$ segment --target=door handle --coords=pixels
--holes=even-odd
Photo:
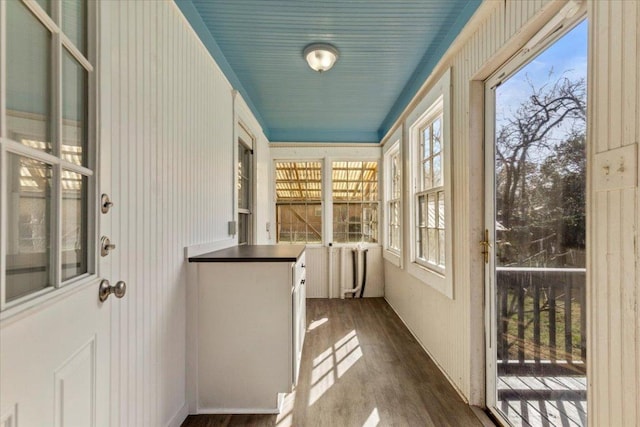
[[[119,281],[112,287],[107,279],[103,279],[100,284],[99,289],[99,300],[102,302],[106,301],[111,294],[114,294],[117,298],[121,298],[125,295],[126,291],[126,283],[123,281]]]

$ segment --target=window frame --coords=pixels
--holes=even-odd
[[[413,202],[418,208],[420,205],[420,199],[424,199],[428,209],[429,199],[433,196],[437,205],[433,208],[438,209],[438,204],[440,200],[440,194],[444,195],[444,186],[446,182],[444,172],[441,168],[441,185],[437,185],[432,181],[431,186],[427,188],[423,187],[425,181],[424,170],[425,163],[430,162],[430,174],[434,175],[433,162],[437,155],[443,158],[443,144],[441,144],[440,151],[434,154],[433,151],[433,133],[432,128],[439,119],[442,127],[443,117],[443,107],[442,100],[440,97],[429,109],[417,127],[417,134],[413,143],[418,143],[416,160],[415,179],[414,198]],[[428,225],[420,226],[418,218],[420,214],[420,209],[416,208],[414,221],[416,222],[415,226],[416,250],[414,261],[426,268],[431,269],[442,274],[445,272],[446,264],[434,263],[424,257],[418,257],[417,252],[418,241],[417,239],[421,229],[439,231],[444,230],[446,236],[446,229],[441,228],[439,222],[439,214],[434,216],[434,228]],[[426,129],[431,129],[428,143],[430,154],[426,157],[424,153],[424,148],[427,142],[424,137]],[[430,249],[432,243],[429,238],[426,246]],[[438,250],[437,258],[439,258],[441,250]],[[439,237],[438,240],[438,249],[440,249],[439,244]]]
[[[236,159],[234,173],[237,187],[234,195],[235,199],[236,221],[237,226],[235,238],[238,245],[249,245],[254,243],[255,229],[255,217],[254,213],[255,197],[255,182],[254,178],[255,172],[255,163],[254,152],[255,138],[246,125],[242,121],[238,121],[238,126],[235,151],[235,157]],[[240,183],[242,178],[240,164],[243,160],[243,154],[240,147],[249,153],[248,162],[246,166],[247,172],[245,176],[248,189],[246,202],[247,208],[240,208]],[[246,226],[247,242],[240,242],[240,226],[243,216],[246,220]]]
[[[382,147],[377,143],[334,143],[330,144],[316,143],[308,143],[272,142],[270,145],[272,165],[270,186],[272,202],[271,217],[274,225],[276,214],[276,198],[275,183],[276,177],[275,162],[309,162],[314,161],[321,162],[323,168],[322,177],[322,188],[323,238],[321,243],[306,244],[308,248],[333,246],[335,248],[355,246],[355,243],[333,243],[333,219],[332,186],[327,184],[331,182],[332,174],[331,166],[333,161],[373,161],[378,162],[378,211],[380,206],[381,194],[381,181]],[[382,243],[379,237],[377,243],[363,243],[364,248],[382,247]],[[378,237],[380,236],[383,216],[378,213]]]
[[[303,244],[310,247],[319,247],[323,245],[325,240],[326,226],[326,206],[325,199],[326,165],[323,158],[296,158],[294,159],[282,158],[273,159],[273,174],[272,178],[273,192],[273,216],[275,231],[275,240],[277,245],[298,244]],[[284,241],[279,241],[278,232],[278,217],[277,212],[278,200],[276,182],[277,184],[277,163],[310,163],[312,162],[319,163],[321,168],[321,194],[320,199],[321,219],[322,229],[320,242],[306,242]],[[305,201],[305,206],[307,205]]]
[[[346,246],[351,246],[359,244],[364,245],[381,245],[381,240],[380,236],[381,230],[381,214],[380,210],[381,202],[381,184],[381,162],[380,158],[375,159],[367,158],[360,158],[356,159],[352,158],[333,157],[328,159],[329,176],[331,179],[330,184],[330,195],[328,198],[328,203],[332,214],[331,218],[330,229],[331,242],[335,247]],[[348,162],[376,163],[377,195],[377,199],[374,201],[347,201],[346,204],[375,204],[377,213],[377,237],[376,242],[366,242],[361,240],[357,242],[336,242],[334,236],[334,223],[333,212],[334,208],[333,185],[333,164],[337,162]],[[361,231],[361,238],[362,236],[362,229]]]
[[[98,104],[97,83],[97,21],[98,7],[95,2],[87,1],[86,20],[86,54],[82,53],[65,33],[62,27],[62,1],[52,0],[50,14],[34,1],[18,0],[51,35],[51,67],[48,76],[51,80],[51,138],[52,149],[50,153],[29,147],[10,137],[7,123],[6,86],[6,31],[0,31],[0,98],[0,213],[0,288],[0,311],[2,320],[15,312],[38,304],[96,280],[98,276],[98,236],[99,212],[97,208],[99,165],[98,159],[99,145],[96,125]],[[7,186],[7,159],[10,154],[28,158],[51,166],[52,174],[51,182],[50,241],[50,286],[6,302],[7,279],[6,270],[8,213]],[[62,229],[63,171],[69,171],[87,178],[86,183],[87,210],[81,220],[86,221],[86,253],[87,271],[69,279],[62,279]],[[85,165],[78,165],[63,158],[61,145],[64,138],[64,116],[62,100],[64,93],[64,66],[65,54],[86,72],[86,126],[87,140]],[[3,28],[7,17],[6,2],[0,1],[0,23]]]
[[[383,149],[383,172],[384,176],[383,185],[383,202],[384,206],[383,217],[383,257],[397,267],[402,268],[402,261],[404,237],[403,217],[404,209],[403,203],[404,199],[403,195],[404,187],[404,172],[402,152],[402,125],[389,137],[388,141],[394,142],[385,142]],[[390,246],[391,218],[390,211],[391,203],[399,203],[398,221],[399,237],[399,245],[397,249]],[[393,198],[393,189],[392,162],[394,157],[398,158],[399,189],[397,198]]]
[[[453,221],[451,157],[451,69],[447,69],[414,109],[408,117],[405,123],[408,128],[409,166],[410,185],[408,198],[409,214],[409,249],[406,253],[405,260],[410,274],[448,297],[453,299],[453,276],[455,260],[453,258]],[[443,186],[432,188],[428,192],[444,191],[445,228],[445,263],[444,267],[417,258],[417,247],[418,237],[417,233],[418,195],[428,193],[421,189],[419,182],[421,178],[422,160],[420,146],[422,129],[436,117],[442,115],[441,145]]]

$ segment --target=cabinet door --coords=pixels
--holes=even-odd
[[[299,354],[301,353],[300,340],[299,342],[300,328],[299,318],[300,314],[300,309],[299,298],[301,287],[299,283],[294,285],[292,295],[292,324],[292,339],[293,343],[292,347],[293,351],[292,357],[293,365],[292,367],[293,371],[293,385],[297,384],[300,362]]]
[[[304,254],[294,266],[294,279],[292,295],[292,320],[293,360],[293,384],[297,384],[302,353],[302,349],[306,330],[306,277],[304,263]]]

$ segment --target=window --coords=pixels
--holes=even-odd
[[[450,70],[447,70],[406,119],[409,129],[410,164],[412,181],[410,207],[410,253],[408,257],[408,271],[414,276],[451,298],[453,297],[451,225],[452,211],[450,199],[451,191],[450,142]]]
[[[386,240],[385,249],[397,255],[401,254],[401,198],[402,176],[401,170],[400,141],[396,141],[386,153],[384,158],[386,179],[385,196],[386,214],[387,218],[386,225]]]
[[[252,224],[251,220],[252,206],[252,179],[251,175],[252,167],[252,150],[246,146],[241,140],[238,144],[238,244],[241,245],[249,244],[251,241],[251,234]]]
[[[309,161],[307,162],[276,162],[276,209],[277,243],[322,243],[322,161]]]
[[[333,221],[333,242],[338,243],[346,243],[361,242],[374,243],[378,242],[378,161],[333,161],[332,166]]]
[[[436,266],[444,268],[445,264],[445,213],[442,138],[442,110],[439,104],[424,126],[420,127],[418,145],[419,154],[417,170],[416,215],[416,261],[426,266]]]
[[[7,206],[2,210],[4,229],[0,231],[3,259],[0,305],[4,308],[47,292],[94,273],[95,260],[92,256],[96,238],[88,233],[93,227],[93,204],[89,200],[95,200],[94,157],[95,139],[92,134],[90,84],[94,73],[88,41],[88,3],[84,1],[68,1],[28,2],[20,0],[10,0],[5,3],[6,12],[0,25],[5,29],[5,49],[0,52],[6,65],[4,102],[0,102],[2,121],[0,151],[4,167],[0,170]],[[56,37],[58,31],[67,37]]]

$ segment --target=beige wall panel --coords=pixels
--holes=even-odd
[[[638,62],[640,58],[638,54],[640,33],[638,29],[640,13],[638,10],[640,7],[640,2],[633,2],[622,10],[622,24],[621,29],[623,43],[621,51],[623,63],[621,80],[622,84],[622,124],[623,128],[622,141],[624,146],[638,139],[637,127],[639,122],[638,115],[640,114],[638,102],[638,80],[640,77],[638,70]]]
[[[640,287],[638,277],[638,229],[639,225],[638,194],[638,158],[623,173],[632,175],[622,188],[598,191],[601,171],[592,169],[590,175],[590,255],[591,267],[589,287],[590,306],[589,317],[590,331],[588,376],[590,385],[589,398],[590,424],[597,425],[635,426],[640,424],[640,316],[639,307]],[[634,1],[589,2],[590,68],[589,117],[590,121],[589,160],[593,166],[599,154],[621,147],[638,144],[640,133],[638,78],[640,34],[637,24],[640,19],[640,6]]]
[[[621,315],[620,304],[621,300],[620,285],[620,270],[622,258],[620,251],[623,238],[621,227],[621,191],[610,191],[607,207],[608,211],[608,230],[607,249],[607,278],[608,290],[607,297],[609,301],[609,319],[607,332],[609,348],[621,348]],[[621,404],[622,400],[621,387],[610,387],[609,392],[609,411],[608,422],[612,425],[621,425]],[[608,373],[610,384],[622,384],[622,367],[620,363],[610,363]]]
[[[621,230],[622,234],[621,253],[622,258],[620,275],[621,293],[620,297],[621,307],[621,359],[622,383],[620,388],[622,396],[621,403],[622,425],[632,425],[640,420],[638,412],[640,396],[640,370],[638,364],[640,360],[640,351],[638,351],[638,341],[640,337],[638,326],[639,318],[637,309],[638,299],[638,274],[636,261],[634,254],[637,250],[632,239],[624,238],[625,234],[630,230],[637,229],[638,223],[637,215],[634,215],[636,200],[636,190],[632,189],[622,190],[621,199]]]

